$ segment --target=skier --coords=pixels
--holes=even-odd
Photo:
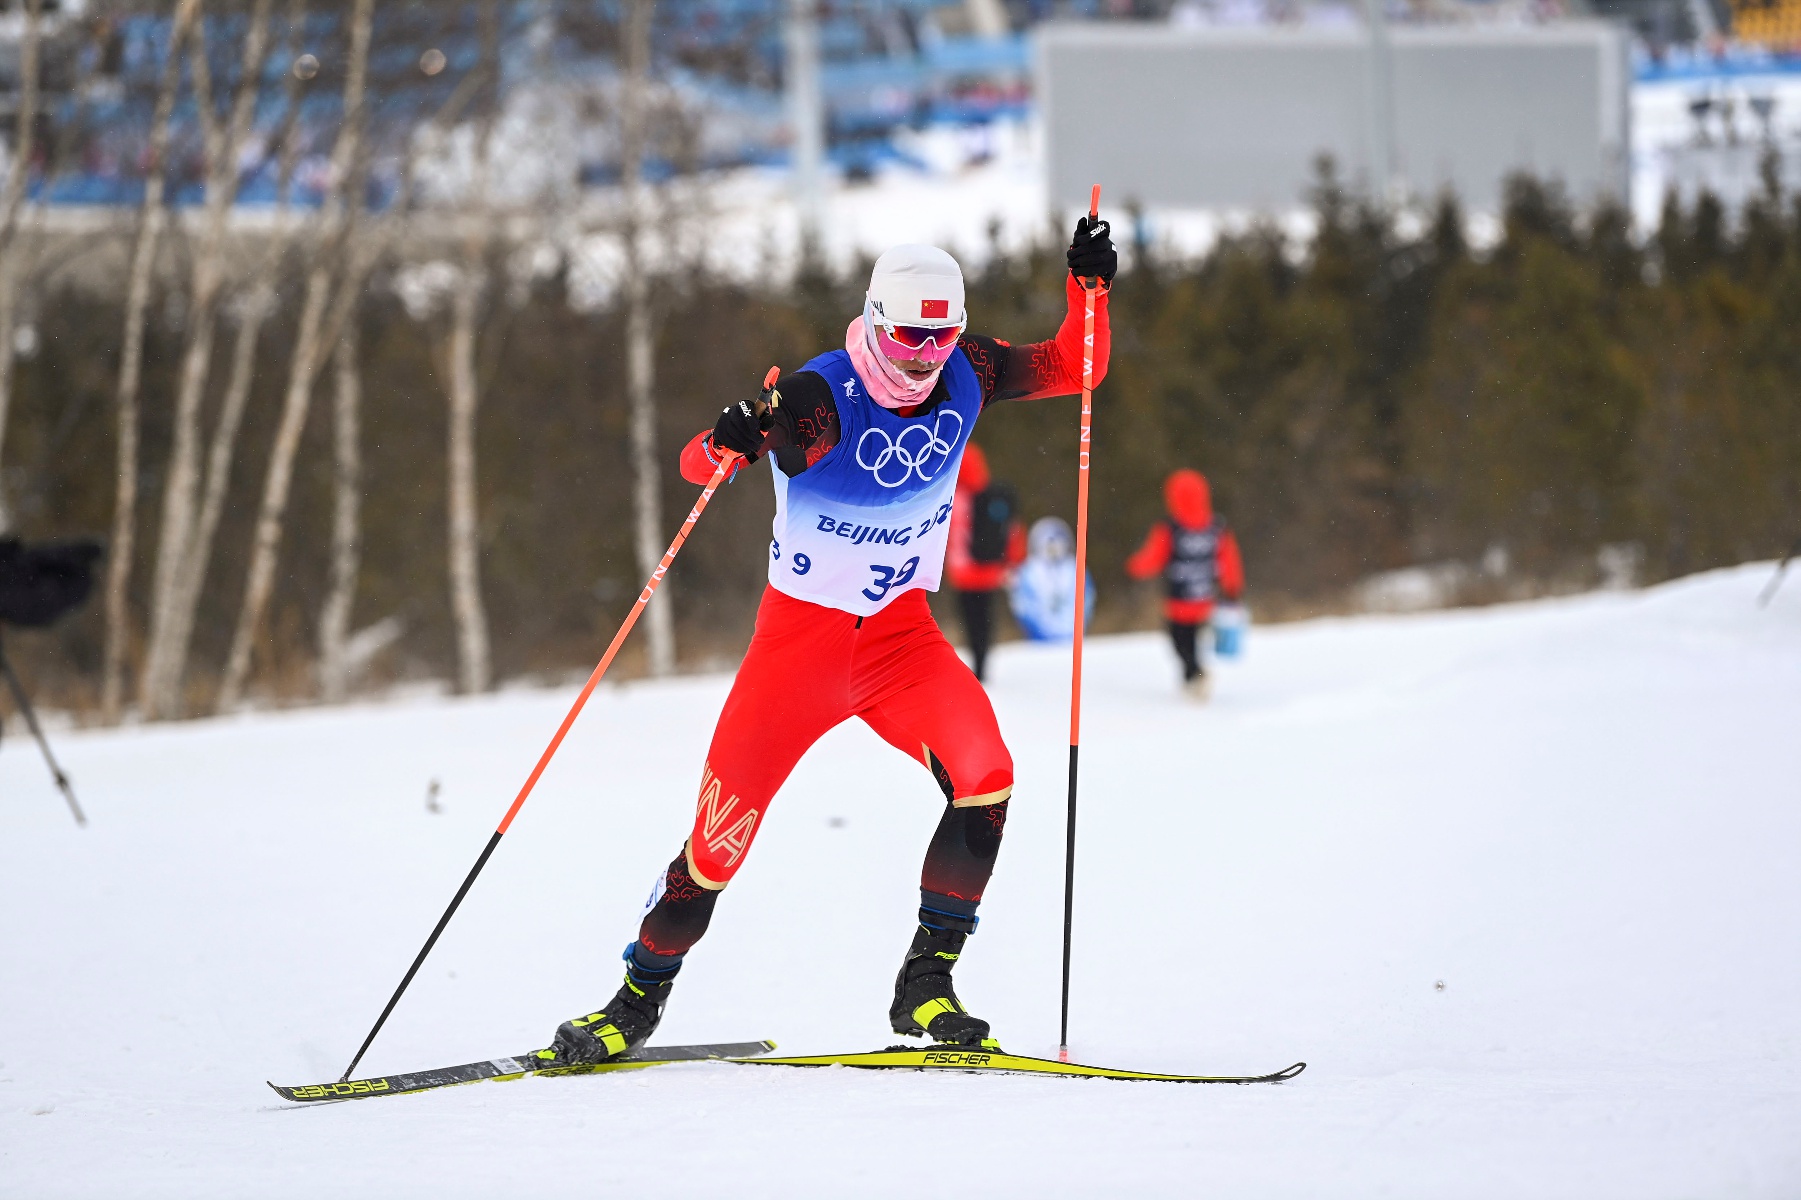
[[[1011,486],[994,480],[981,447],[971,442],[966,447],[958,475],[948,533],[947,566],[950,582],[957,594],[976,679],[983,682],[992,635],[994,593],[1004,585],[1012,569],[1026,558],[1026,531],[1014,515],[1018,504]]]
[[[1133,579],[1145,579],[1162,572],[1166,588],[1164,611],[1173,644],[1182,666],[1185,690],[1196,700],[1205,701],[1210,691],[1200,643],[1200,628],[1212,619],[1216,596],[1232,604],[1242,596],[1244,580],[1239,548],[1231,529],[1213,512],[1208,482],[1200,472],[1181,468],[1166,478],[1164,493],[1167,516],[1152,527],[1142,547],[1127,561],[1127,572]]]
[[[1033,523],[1029,537],[1029,552],[1025,563],[1017,573],[1010,590],[1010,603],[1013,615],[1032,641],[1069,641],[1073,639],[1077,573],[1074,552],[1074,536],[1067,522],[1049,515]],[[1091,574],[1086,579],[1084,627],[1092,616],[1096,588]]]
[[[986,1042],[990,1025],[966,1012],[950,979],[995,862],[1013,783],[1012,763],[985,692],[937,628],[924,597],[940,583],[959,467],[978,417],[990,402],[1074,394],[1082,387],[1084,278],[1097,280],[1092,378],[1104,376],[1108,352],[1107,293],[1117,262],[1107,222],[1081,218],[1067,251],[1066,316],[1054,340],[1019,347],[968,332],[961,272],[951,255],[930,246],[898,245],[876,260],[862,313],[849,324],[843,344],[777,380],[764,402],[740,401],[684,448],[683,477],[704,484],[732,451],[747,464],[770,457],[777,504],[766,587],[753,636],[718,721],[702,772],[696,816],[686,844],[657,880],[636,940],[625,948],[625,983],[604,1008],[563,1023],[540,1058],[551,1062],[602,1062],[644,1042],[658,1025],[686,953],[703,936],[721,892],[740,868],[770,802],[802,754],[831,728],[854,715],[933,773],[948,800],[926,854],[916,928],[896,981],[889,1022],[896,1032],[966,1045]]]

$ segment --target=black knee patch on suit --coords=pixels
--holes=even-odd
[[[641,925],[637,945],[657,957],[679,956],[686,953],[706,932],[720,891],[702,887],[689,873],[685,848],[668,866],[659,881]]]
[[[979,901],[992,873],[1004,831],[1008,801],[960,808],[947,804],[926,854],[921,880],[922,890],[973,904]]]

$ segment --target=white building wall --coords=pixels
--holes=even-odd
[[[1368,186],[1372,139],[1384,135],[1372,118],[1370,40],[1362,31],[1331,29],[1176,29],[1161,25],[1062,25],[1045,27],[1039,39],[1040,92],[1045,112],[1049,195],[1056,206],[1080,206],[1097,180],[1115,202],[1137,201],[1151,207],[1283,209],[1303,200],[1321,153],[1333,156],[1344,179]],[[1393,124],[1387,135],[1396,185],[1421,194],[1451,184],[1473,209],[1496,208],[1505,175],[1520,168],[1559,178],[1579,200],[1605,193],[1624,198],[1627,184],[1627,65],[1625,35],[1604,23],[1576,22],[1533,28],[1395,27],[1389,30]]]

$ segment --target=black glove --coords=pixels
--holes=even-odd
[[[1118,258],[1110,238],[1110,223],[1084,215],[1078,222],[1066,255],[1070,273],[1079,279],[1098,277],[1106,284],[1110,284],[1117,270]]]
[[[772,424],[771,414],[766,408],[759,416],[757,404],[750,400],[742,400],[724,409],[713,430],[712,443],[715,449],[728,449],[743,455],[747,462],[755,462],[762,447],[765,434]]]

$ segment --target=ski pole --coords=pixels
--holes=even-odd
[[[1069,1062],[1068,1029],[1076,833],[1076,823],[1082,674],[1085,618],[1086,552],[1091,437],[1095,304],[1100,279],[1091,277],[1080,280],[1085,294],[1081,420],[1078,462],[1078,486],[1075,560],[1076,571],[1067,806],[1067,823],[1059,1060]],[[1089,215],[1091,226],[1098,217],[1098,203],[1101,187],[1097,182],[1092,188]]]
[[[640,615],[663,580],[671,564],[715,492],[741,456],[728,449],[616,634],[473,866],[340,1079],[345,1083],[358,1065],[515,818],[616,655]],[[780,371],[772,366],[763,383],[766,398]]]
[[[50,746],[40,726],[28,696],[5,654],[3,644],[0,644],[0,670],[5,676],[18,708],[39,745],[56,785],[63,795],[79,828],[87,824],[83,810],[79,805],[69,780],[53,756]]]
[[[1801,540],[1797,540],[1795,544],[1781,559],[1774,575],[1760,594],[1758,604],[1760,608],[1767,607],[1780,587],[1791,560],[1801,554]]]

